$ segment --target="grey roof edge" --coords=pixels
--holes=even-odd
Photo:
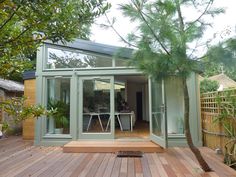
[[[6,79],[0,78],[0,88],[6,91],[11,92],[24,92],[24,85],[22,83],[15,81]]]
[[[35,71],[25,71],[23,74],[23,80],[26,80],[35,79],[36,75],[35,77]]]
[[[89,52],[97,53],[112,56],[116,55],[122,58],[131,58],[134,49],[122,47],[115,46],[104,44],[99,43],[86,40],[78,39],[77,39],[72,42],[68,42],[64,44],[61,42],[54,43],[51,41],[46,41],[43,43],[48,44],[56,45],[64,47],[68,47],[72,48]]]

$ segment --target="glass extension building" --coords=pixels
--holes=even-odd
[[[182,84],[178,78],[172,77],[166,80],[156,81],[130,65],[130,57],[133,51],[129,49],[116,47],[83,40],[77,40],[72,43],[64,44],[55,44],[48,42],[44,43],[39,49],[37,55],[36,82],[36,97],[37,103],[49,108],[57,108],[57,113],[49,117],[43,117],[37,120],[35,130],[35,144],[42,145],[61,145],[73,140],[110,140],[126,138],[131,140],[136,139],[149,139],[164,147],[171,146],[182,146],[186,145],[184,133],[184,122],[183,118],[184,110]],[[194,143],[201,146],[201,133],[199,103],[199,92],[197,74],[193,73],[189,79],[188,83],[190,98],[190,124]]]

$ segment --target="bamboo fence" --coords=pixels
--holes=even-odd
[[[230,91],[231,95],[232,96],[236,97],[236,88],[231,90],[211,92],[201,94],[201,113],[202,129],[203,141],[203,145],[213,149],[215,149],[219,148],[224,151],[224,147],[226,143],[229,139],[226,135],[222,123],[216,122],[214,121],[220,113],[222,109],[219,105],[217,101],[217,99],[221,99],[222,102],[227,103],[227,94]],[[236,123],[232,126],[236,127]],[[234,121],[230,120],[230,119],[228,120],[233,122]]]

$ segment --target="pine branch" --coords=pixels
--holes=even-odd
[[[210,55],[206,54],[202,56],[194,59],[195,61],[199,61],[204,58]],[[206,61],[205,63],[207,63]],[[210,63],[210,62],[209,61],[209,63]]]
[[[112,28],[112,29],[119,37],[122,41],[130,46],[137,48],[139,47],[129,42],[117,31],[112,23],[109,19],[106,13],[105,12],[105,16],[109,24],[109,27]]]
[[[149,24],[144,16],[143,12],[141,10],[135,2],[133,2],[136,8],[142,19],[145,23],[151,32],[154,37],[160,45],[162,49],[166,52],[167,55],[172,55],[170,53],[166,48],[159,38],[155,33],[151,26]]]
[[[187,30],[191,29],[191,27],[203,17],[209,8],[212,4],[212,2],[214,1],[210,0],[209,1],[206,7],[201,15],[196,19],[192,22],[190,24],[185,30],[185,31],[189,31]]]

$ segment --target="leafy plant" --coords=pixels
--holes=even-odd
[[[235,90],[226,90],[228,91],[220,92],[216,99],[216,101],[219,107],[220,111],[219,110],[219,115],[215,118],[214,122],[217,123],[221,123],[224,129],[225,134],[230,140],[226,142],[225,146],[224,161],[227,165],[232,166],[236,165],[236,99]],[[224,93],[226,95],[221,95]]]
[[[97,18],[110,8],[110,4],[103,0],[49,0],[0,0],[0,42],[1,40],[0,49],[0,76],[6,78],[14,78],[19,76],[21,72],[27,68],[24,64],[31,62],[26,57],[36,52],[37,48],[46,40],[56,42],[60,41],[65,43],[71,41],[76,38],[80,38],[87,39],[90,33],[90,27],[95,18]]]
[[[51,117],[53,117],[55,121],[55,124],[56,128],[67,128],[69,125],[69,117],[70,105],[60,100],[51,100],[53,99],[49,100],[48,104],[48,108],[52,110],[57,110],[51,114]]]
[[[217,91],[217,90],[219,87],[219,83],[217,81],[213,81],[208,79],[205,79],[201,81],[200,84],[200,92],[203,93],[215,91]]]
[[[48,110],[43,107],[44,106],[38,105],[33,105],[27,106],[25,102],[27,98],[25,97],[14,97],[1,102],[0,106],[8,115],[8,116],[12,118],[12,120],[6,120],[3,122],[3,128],[4,130],[8,130],[10,126],[9,125],[12,121],[14,125],[15,124],[18,124],[25,120],[34,117],[32,118],[37,118],[43,115],[51,115],[56,113],[56,109],[52,109]]]

